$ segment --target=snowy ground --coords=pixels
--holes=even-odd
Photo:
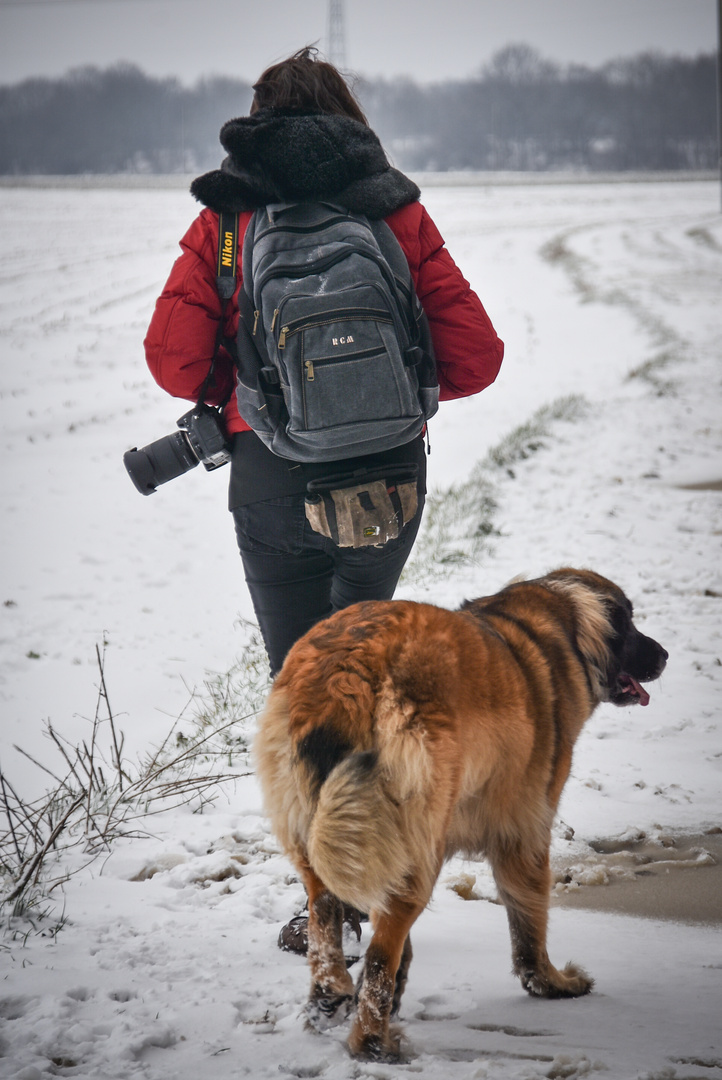
[[[581,737],[560,814],[576,837],[555,840],[555,862],[577,881],[604,881],[606,865],[589,843],[617,837],[620,849],[644,832],[652,846],[680,833],[700,835],[722,826],[720,720],[722,563],[720,396],[722,233],[718,187],[712,182],[429,187],[423,198],[508,346],[498,383],[478,398],[445,405],[432,428],[431,486],[462,486],[473,466],[538,409],[572,393],[584,397],[576,419],[555,421],[527,459],[482,470],[498,504],[490,547],[476,564],[445,574],[419,569],[400,594],[448,605],[495,590],[517,573],[532,575],[563,564],[587,565],[617,580],[634,600],[639,627],[665,644],[671,659],[647,709],[599,709]],[[7,936],[0,948],[0,1076],[21,1080],[60,1076],[194,1080],[237,1077],[394,1078],[408,1074],[432,1080],[605,1076],[612,1080],[722,1079],[722,948],[714,926],[556,908],[551,915],[550,953],[557,964],[574,957],[597,978],[594,994],[574,1002],[533,1002],[510,977],[507,925],[483,865],[455,861],[445,869],[431,906],[414,929],[415,957],[402,1011],[409,1061],[396,1067],[351,1062],[343,1048],[343,1027],[323,1037],[304,1032],[300,1009],[308,987],[305,963],[274,948],[278,927],[303,905],[303,892],[267,831],[254,779],[228,787],[203,815],[180,809],[152,819],[149,838],[116,843],[110,858],[72,875],[58,898],[68,922],[58,935]],[[249,633],[242,621],[251,617],[225,501],[226,475],[195,470],[143,500],[123,473],[122,452],[170,432],[184,407],[151,385],[142,357],[144,328],[195,205],[183,191],[5,189],[0,214],[4,254],[0,296],[3,517],[0,764],[19,790],[35,795],[49,778],[13,749],[14,743],[56,768],[42,725],[46,717],[73,742],[87,737],[97,698],[96,645],[104,646],[108,694],[130,757],[159,742],[208,674],[229,670]],[[714,870],[702,865],[688,875],[692,917],[695,879]]]

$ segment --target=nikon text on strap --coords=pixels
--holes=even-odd
[[[217,288],[225,309],[225,305],[233,296],[236,288],[237,280],[238,214],[221,211],[219,215],[219,232],[217,274]]]

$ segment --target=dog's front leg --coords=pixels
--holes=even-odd
[[[500,898],[506,908],[512,943],[513,969],[530,995],[551,998],[582,996],[592,990],[593,980],[577,965],[569,962],[561,972],[550,963],[546,947],[549,895],[551,883],[548,852],[530,853],[516,847],[495,852],[491,860]]]
[[[411,958],[409,930],[425,906],[392,898],[387,914],[372,913],[374,933],[367,950],[358,996],[357,1013],[349,1039],[349,1049],[354,1056],[366,1059],[391,1062],[400,1060],[400,1035],[390,1029],[389,1022],[392,1010],[397,1011],[405,983]]]
[[[303,875],[309,901],[308,942],[307,958],[311,969],[311,989],[306,1011],[308,1025],[318,1031],[345,1019],[353,1003],[354,989],[353,982],[348,972],[343,952],[342,936],[343,906],[339,900],[329,892],[319,878],[308,868],[304,868]]]

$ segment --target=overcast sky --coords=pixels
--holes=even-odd
[[[548,59],[596,66],[610,59],[651,49],[690,56],[717,48],[716,0],[344,0],[347,67],[363,75],[410,76],[421,83],[471,75],[505,44],[523,42],[536,47]],[[207,74],[227,74],[252,80],[270,63],[310,43],[326,44],[328,0],[0,0],[0,84],[13,83],[31,75],[59,76],[74,67],[93,64],[102,68],[122,60],[133,62],[152,75],[176,75],[186,85]]]

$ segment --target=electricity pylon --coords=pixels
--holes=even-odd
[[[329,0],[327,43],[327,52],[328,60],[338,68],[343,69],[346,65],[343,0]]]

